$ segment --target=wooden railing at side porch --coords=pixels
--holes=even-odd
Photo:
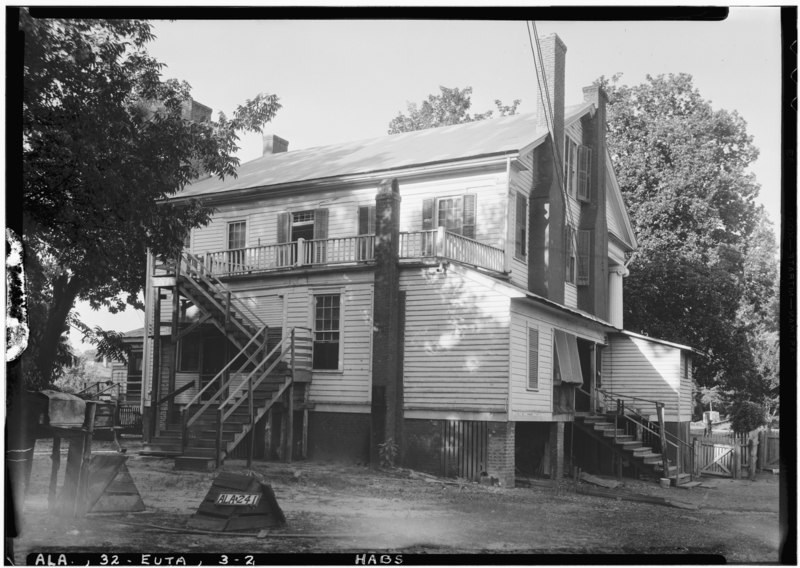
[[[496,272],[504,272],[505,253],[503,250],[452,232],[448,232],[442,226],[437,229],[404,233],[400,233],[400,243],[399,258],[404,259],[427,258],[437,258],[451,260]]]

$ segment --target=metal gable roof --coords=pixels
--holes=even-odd
[[[547,130],[537,126],[536,114],[522,114],[430,129],[274,154],[268,154],[241,165],[237,171],[238,177],[221,180],[216,177],[208,178],[187,186],[176,198],[198,197],[243,189],[264,187],[350,175],[366,174],[517,151],[541,139],[547,134]],[[593,105],[582,104],[566,108],[565,118],[568,122],[588,111]]]

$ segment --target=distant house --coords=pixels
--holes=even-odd
[[[147,279],[147,331],[143,347],[142,399],[148,452],[175,456],[179,467],[214,467],[227,457],[245,455],[252,446],[259,457],[348,459],[375,463],[395,444],[401,464],[421,470],[476,479],[486,474],[512,486],[516,473],[562,475],[566,463],[603,471],[611,465],[675,476],[680,468],[691,414],[692,349],[623,330],[623,285],[626,257],[637,245],[606,147],[606,96],[599,87],[585,87],[581,103],[565,107],[564,76],[566,48],[557,36],[548,36],[542,45],[553,111],[519,115],[297,151],[281,138],[266,136],[263,156],[240,166],[237,178],[200,180],[173,200],[202,199],[216,210],[209,225],[191,232],[181,259],[150,258]]]
[[[114,383],[120,385],[120,398],[128,406],[141,407],[142,387],[142,366],[144,335],[144,327],[123,333],[122,341],[131,348],[127,362],[113,361],[111,378]]]

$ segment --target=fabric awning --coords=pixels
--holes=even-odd
[[[576,336],[557,329],[554,330],[555,336],[555,347],[557,360],[559,367],[562,382],[579,385],[583,383],[583,380]]]

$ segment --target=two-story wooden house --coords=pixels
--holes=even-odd
[[[566,47],[556,35],[542,41],[551,106],[537,112],[296,151],[278,137],[266,136],[263,156],[240,166],[237,179],[203,179],[186,188],[175,200],[201,199],[216,209],[209,226],[192,230],[180,259],[149,259],[143,401],[150,452],[176,455],[178,467],[211,467],[227,457],[248,455],[347,459],[376,463],[394,446],[401,464],[428,472],[476,478],[486,474],[513,485],[515,470],[561,476],[565,462],[599,470],[614,464],[647,471],[667,467],[673,475],[681,465],[691,412],[691,349],[623,331],[622,308],[626,256],[637,246],[605,144],[605,94],[597,87],[585,87],[583,103],[565,108],[564,77]]]

